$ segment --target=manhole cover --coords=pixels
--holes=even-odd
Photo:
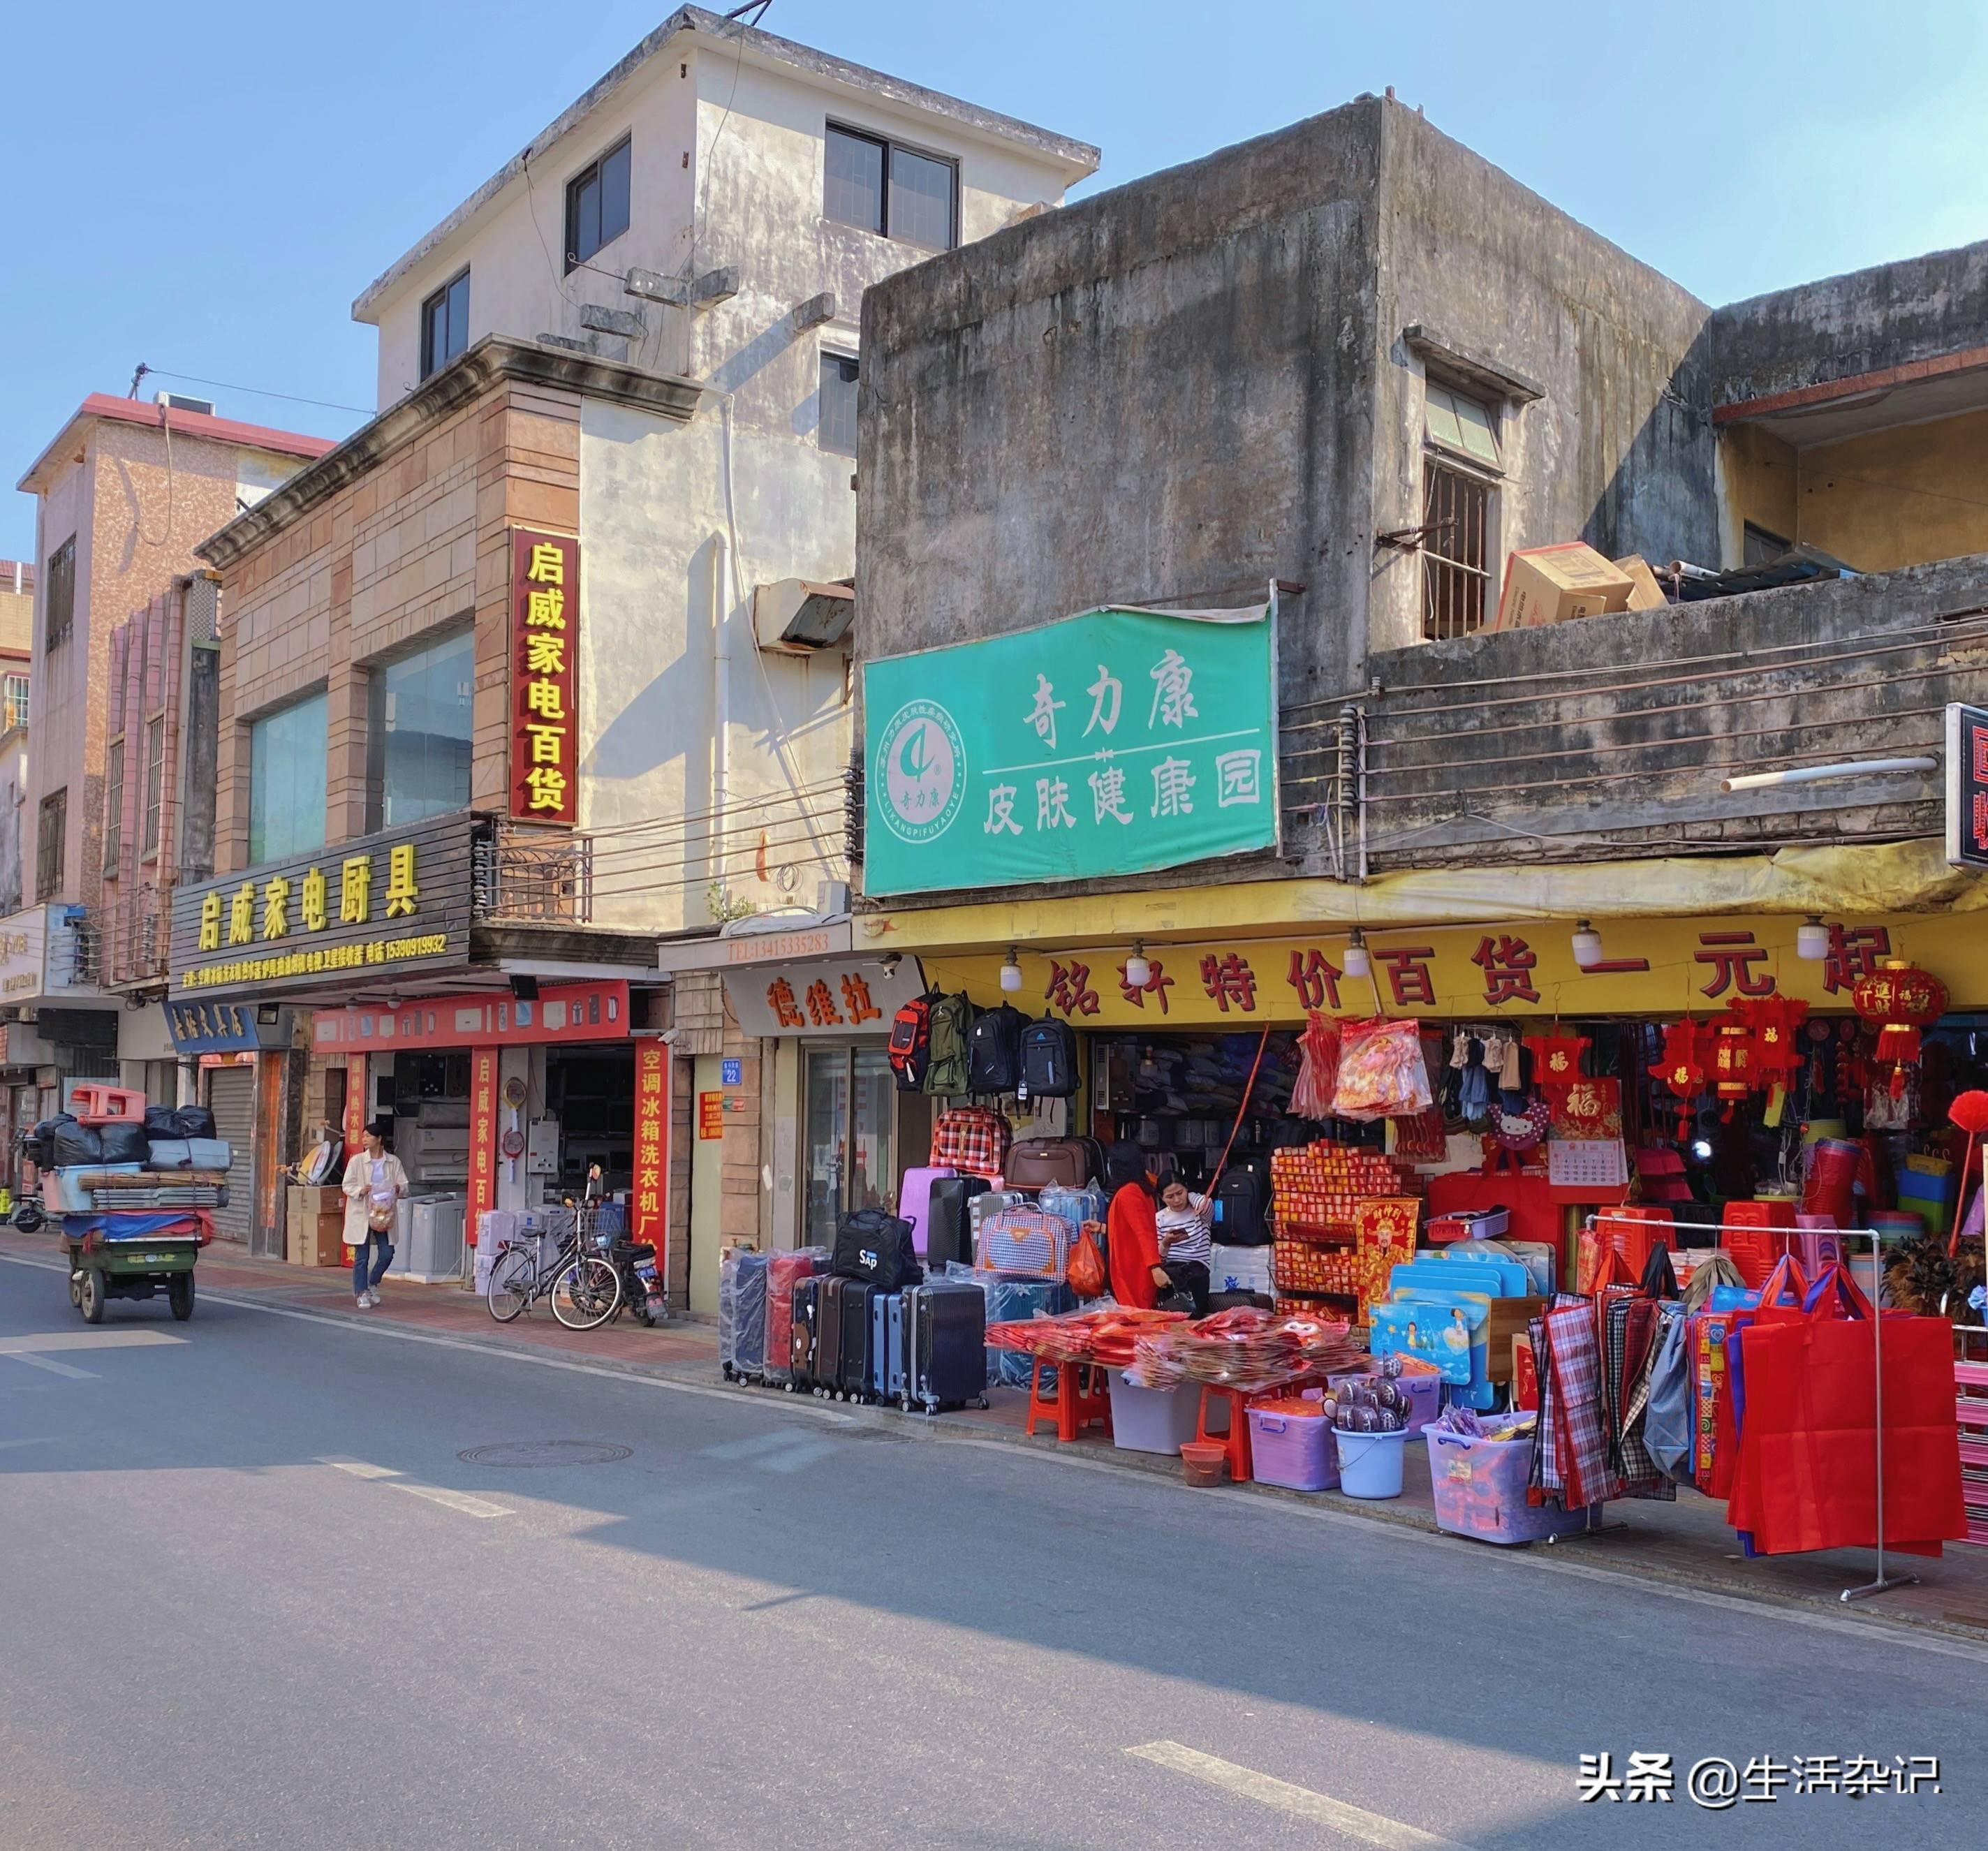
[[[498,1443],[463,1451],[458,1456],[462,1461],[473,1464],[502,1468],[540,1468],[606,1464],[632,1457],[632,1447],[610,1443],[579,1441],[554,1441],[539,1442]]]

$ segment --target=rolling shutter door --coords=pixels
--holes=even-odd
[[[248,1243],[253,1218],[254,1177],[255,1069],[248,1066],[210,1069],[207,1074],[207,1102],[215,1118],[217,1135],[232,1146],[234,1164],[229,1174],[229,1204],[213,1212],[216,1232],[221,1238]]]

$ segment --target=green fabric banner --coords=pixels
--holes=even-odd
[[[1012,634],[864,664],[867,812],[863,890],[873,896],[997,887],[1155,870],[1277,846],[1275,613],[1261,606],[1246,611],[1185,614],[1108,608]]]

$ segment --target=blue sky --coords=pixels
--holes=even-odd
[[[1175,0],[1004,0],[998,7],[904,0],[773,0],[768,29],[1100,144],[1105,156],[1095,187],[1118,184],[1384,87],[1566,210],[1713,302],[1988,235],[1988,8],[1933,1],[1878,30],[1868,4],[1679,4],[1638,10],[1585,4],[1342,5],[1279,0],[1219,8]],[[371,402],[374,335],[348,317],[357,292],[667,15],[660,0],[608,0],[558,9],[521,0],[343,0],[335,8],[86,0],[14,15],[0,146],[15,216],[0,299],[0,332],[12,353],[0,454],[10,485],[89,390],[124,391],[137,363],[225,383],[183,387],[215,398],[223,414],[337,437],[362,413],[251,395],[247,387],[362,409]],[[32,546],[32,502],[10,493],[0,517],[0,556],[22,556]]]

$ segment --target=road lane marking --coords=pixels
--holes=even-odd
[[[189,1339],[164,1332],[138,1329],[95,1331],[74,1329],[0,1337],[0,1356],[67,1350],[140,1347],[184,1344]]]
[[[782,1474],[792,1474],[843,1449],[839,1442],[820,1438],[807,1439],[796,1436],[796,1443],[770,1456],[753,1461],[754,1470]]]
[[[514,1514],[512,1511],[458,1491],[395,1478],[391,1482],[391,1488],[423,1498],[468,1516],[481,1518],[495,1518]]]
[[[804,1440],[803,1437],[788,1427],[739,1440],[708,1445],[697,1449],[697,1457],[729,1462],[745,1462],[785,1450]]]
[[[1129,1748],[1124,1752],[1357,1839],[1385,1851],[1464,1851],[1456,1842],[1346,1802],[1164,1739]]]
[[[85,1370],[27,1351],[9,1352],[9,1360],[32,1366],[61,1376],[76,1380],[100,1380],[97,1372]]]
[[[52,1444],[56,1442],[56,1436],[42,1436],[0,1441],[0,1452],[39,1444]]]
[[[388,1479],[397,1478],[400,1474],[395,1470],[358,1461],[330,1459],[323,1459],[321,1462],[347,1474],[363,1479]]]

